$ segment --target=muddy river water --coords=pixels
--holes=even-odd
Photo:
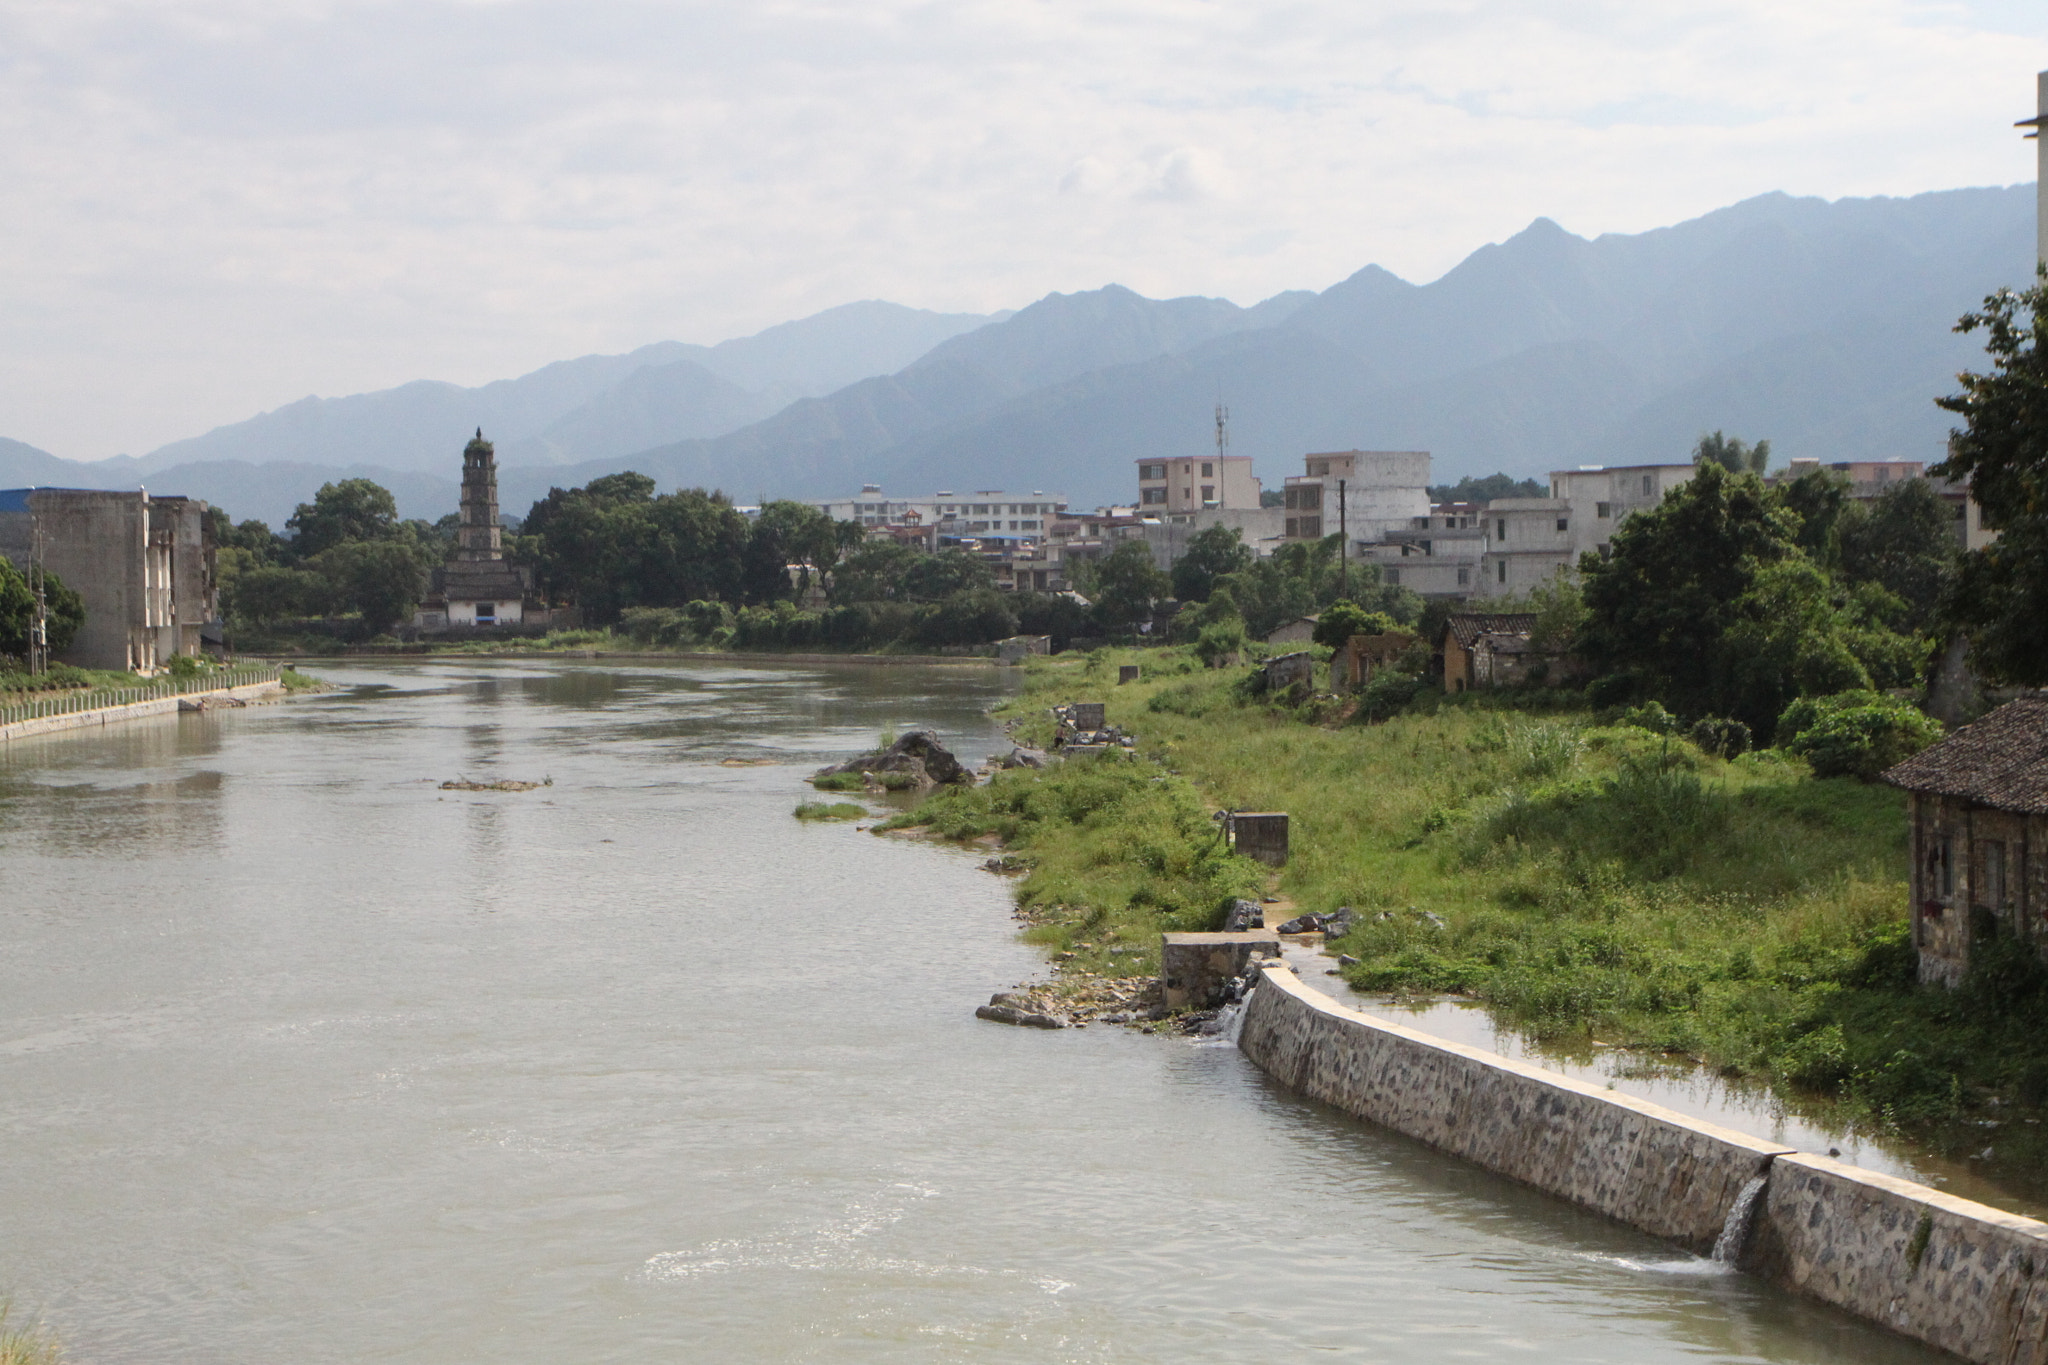
[[[809,767],[868,746],[881,731],[929,723],[974,760],[1002,744],[985,712],[1006,686],[996,671],[485,662],[330,666],[338,691],[282,705],[148,722],[0,748],[0,1292],[54,1324],[79,1362],[310,1365],[320,1362],[946,1362],[1933,1361],[1931,1353],[1279,1091],[1232,1049],[1102,1027],[1045,1034],[976,1021],[973,1006],[1041,968],[1015,936],[1005,884],[969,854],[791,819]],[[530,793],[442,791],[449,778],[552,780]]]

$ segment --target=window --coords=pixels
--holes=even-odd
[[[1165,480],[1167,476],[1167,466],[1163,464],[1142,464],[1139,468],[1139,480],[1144,481]]]
[[[1566,533],[1569,529],[1569,523],[1567,518],[1560,517],[1556,521],[1556,531],[1560,533]]]
[[[1322,505],[1321,501],[1323,490],[1322,485],[1306,485],[1299,488],[1301,500],[1300,505],[1303,510],[1319,510]]]
[[[1647,474],[1642,476],[1641,483],[1641,491],[1644,496],[1648,496],[1652,494],[1654,490],[1654,483],[1653,476]]]
[[[1929,857],[1929,868],[1931,888],[1936,897],[1945,900],[1953,896],[1954,887],[1951,839],[1946,835],[1939,835],[1934,841]]]
[[[1203,485],[1201,489],[1201,499],[1205,504],[1215,502],[1215,491],[1213,485]]]
[[[1504,519],[1497,519],[1497,539],[1504,542],[1508,535],[1508,522]]]
[[[1214,478],[1213,462],[1203,462],[1201,465],[1201,477],[1206,478]]]
[[[1469,586],[1470,580],[1470,571],[1468,567],[1460,567],[1457,571],[1457,582],[1459,587]]]
[[[1299,518],[1285,518],[1283,532],[1283,537],[1287,539],[1295,539],[1299,537]]]
[[[990,510],[989,505],[972,505],[971,510],[972,514],[978,516],[984,516],[988,515]]]
[[[1506,584],[1507,574],[1506,560],[1501,560],[1497,562],[1498,575],[1497,573],[1498,582],[1502,584]]]
[[[1321,539],[1323,533],[1323,524],[1321,516],[1305,516],[1300,519],[1300,533],[1303,538]]]
[[[475,607],[475,616],[478,624],[494,624],[496,617],[496,602],[478,602]]]
[[[1168,490],[1162,486],[1142,489],[1142,502],[1146,505],[1160,505],[1166,503],[1168,496]]]
[[[1596,505],[1596,518],[1601,519],[1609,519],[1611,516],[1611,504],[1606,502],[1598,502]]]
[[[1389,567],[1383,570],[1383,578],[1386,583],[1393,586],[1399,586],[1401,581],[1401,569]]]
[[[1995,911],[2002,911],[2007,905],[2005,845],[2003,841],[1985,840],[1980,843],[1981,875],[1977,900]]]

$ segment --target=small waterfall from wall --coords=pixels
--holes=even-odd
[[[1768,1175],[1759,1175],[1748,1181],[1743,1187],[1730,1209],[1723,1227],[1717,1238],[1711,1253],[1711,1260],[1731,1265],[1735,1264],[1747,1239],[1757,1200],[1766,1186]]]

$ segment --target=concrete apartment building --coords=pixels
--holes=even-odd
[[[45,569],[82,597],[86,621],[60,660],[83,667],[153,673],[179,654],[199,654],[205,628],[218,620],[213,549],[204,502],[177,496],[152,496],[145,492],[30,488],[0,491],[0,552],[25,572],[38,548]]]
[[[1469,597],[1484,590],[1484,558],[1489,544],[1481,504],[1457,502],[1432,505],[1426,514],[1410,518],[1407,525],[1388,531],[1378,540],[1357,539],[1352,546],[1353,557],[1377,567],[1384,583],[1404,587],[1426,597]]]
[[[945,490],[928,497],[888,498],[878,485],[869,484],[854,498],[811,504],[835,520],[855,522],[870,529],[906,526],[936,529],[939,538],[1044,538],[1053,521],[1067,512],[1067,499],[1035,490],[1028,495],[1010,494],[1000,490],[979,490],[964,497]]]
[[[1304,474],[1286,478],[1283,489],[1283,540],[1313,540],[1342,531],[1350,541],[1380,542],[1391,532],[1415,527],[1416,519],[1430,516],[1428,493],[1431,459],[1427,451],[1355,451],[1306,454]]]
[[[1138,508],[1141,515],[1190,524],[1195,514],[1207,510],[1255,510],[1261,507],[1261,481],[1252,474],[1253,459],[1248,456],[1211,455],[1205,458],[1137,461],[1139,495]]]
[[[1568,504],[1569,563],[1575,565],[1583,552],[1605,553],[1616,527],[1631,513],[1658,505],[1666,493],[1691,480],[1697,467],[1688,462],[1614,466],[1587,466],[1551,473],[1551,499]]]

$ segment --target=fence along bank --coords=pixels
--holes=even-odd
[[[1245,1005],[1239,1046],[1248,1058],[1293,1090],[1537,1188],[1968,1359],[2002,1365],[2048,1365],[2048,1224],[1694,1120],[1641,1100],[1367,1016],[1303,985],[1285,965],[1269,961]]]

